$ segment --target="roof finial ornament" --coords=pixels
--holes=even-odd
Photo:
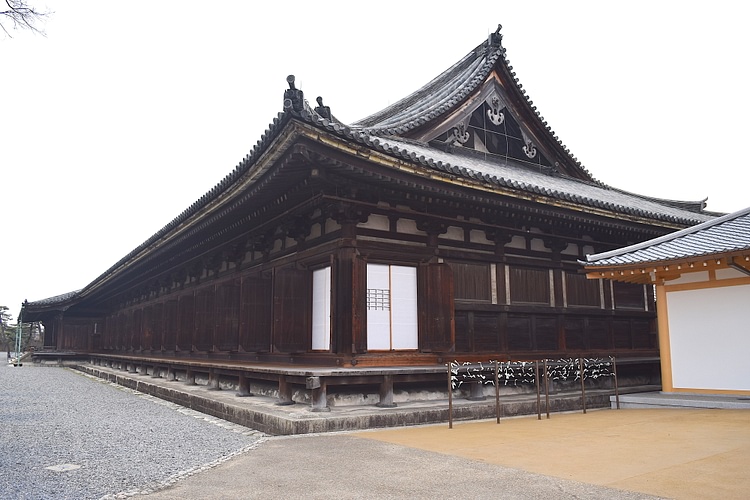
[[[324,118],[330,121],[331,119],[331,114],[330,107],[323,105],[323,98],[319,95],[316,100],[319,105],[315,108],[315,112]]]
[[[498,24],[498,26],[495,32],[490,35],[489,40],[489,44],[492,46],[501,46],[502,38],[503,38],[501,33],[500,32],[502,28],[502,24]]]
[[[289,85],[289,89],[285,90],[283,106],[285,111],[294,111],[301,112],[304,108],[304,95],[302,91],[296,88],[295,83],[295,75],[289,75],[286,80]]]

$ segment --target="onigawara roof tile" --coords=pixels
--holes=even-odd
[[[608,252],[588,255],[586,261],[580,262],[588,268],[595,267],[610,267],[636,265],[702,257],[737,252],[750,251],[750,207],[716,218],[695,226],[644,242]]]

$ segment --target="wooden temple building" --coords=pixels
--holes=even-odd
[[[285,388],[281,374],[305,367],[353,369],[392,367],[443,367],[451,360],[514,360],[607,355],[651,361],[658,377],[658,345],[653,288],[645,284],[586,279],[578,259],[658,237],[714,218],[702,202],[661,201],[610,187],[595,179],[562,144],[525,93],[505,55],[500,29],[415,93],[356,123],[342,124],[319,97],[313,106],[289,76],[281,112],[243,161],[219,183],[172,221],[81,290],[26,304],[23,308],[23,320],[44,322],[45,344],[49,349],[90,354],[103,361],[190,370],[209,366],[229,375],[234,368],[249,377],[262,372]]]

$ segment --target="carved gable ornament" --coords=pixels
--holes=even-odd
[[[531,134],[522,124],[509,106],[500,86],[493,80],[489,80],[474,98],[468,101],[466,107],[448,117],[437,127],[428,132],[423,133],[421,140],[451,147],[460,147],[504,158],[511,158],[521,162],[550,167],[552,164],[534,141]]]

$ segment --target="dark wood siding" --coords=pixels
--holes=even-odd
[[[271,321],[271,279],[253,278],[243,278],[241,288],[241,305],[239,339],[241,349],[248,352],[265,352],[270,351],[272,326]]]
[[[487,302],[491,301],[490,265],[486,264],[451,262],[450,266],[453,272],[455,296],[455,300],[461,300]]]
[[[143,312],[142,308],[138,308],[133,311],[131,327],[132,342],[131,340],[132,349],[137,351],[142,349],[142,340],[143,318]]]
[[[616,309],[637,309],[641,310],[645,309],[644,292],[643,285],[620,282],[612,282],[614,297],[614,305]]]
[[[142,333],[141,350],[151,350],[152,346],[154,315],[153,306],[148,306],[143,309],[143,326]]]
[[[549,304],[550,300],[550,284],[549,271],[545,269],[511,266],[509,270],[511,303],[522,304]]]
[[[240,298],[240,279],[231,279],[217,286],[215,311],[217,328],[215,333],[216,337],[215,345],[219,350],[226,351],[237,351],[239,346]]]
[[[177,339],[177,333],[179,329],[179,318],[178,299],[174,298],[166,301],[164,312],[164,333],[163,348],[166,350],[171,351],[175,350]]]
[[[178,350],[189,351],[192,349],[192,340],[195,327],[194,295],[190,293],[180,296],[178,308],[179,310],[179,328],[177,334],[176,345]]]
[[[453,277],[450,266],[446,264],[430,264],[418,267],[418,290],[419,346],[422,351],[431,351],[446,352],[455,350],[455,342]]]
[[[212,350],[215,330],[215,312],[214,307],[215,291],[213,286],[209,286],[196,291],[194,309],[195,307],[195,326],[193,339],[192,343],[196,350],[204,352]]]
[[[600,281],[587,279],[584,275],[576,273],[566,273],[566,289],[567,303],[569,306],[590,307],[601,307]]]
[[[273,339],[275,350],[282,352],[305,352],[311,347],[311,273],[307,271],[287,268],[277,270],[275,274],[274,287],[273,318],[274,318]]]

